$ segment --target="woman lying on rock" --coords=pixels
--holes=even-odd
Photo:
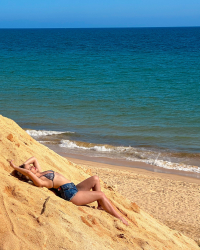
[[[75,186],[75,184],[71,182],[62,175],[52,170],[48,170],[43,172],[36,158],[34,157],[29,158],[24,164],[18,167],[13,163],[13,160],[9,161],[11,166],[17,171],[26,176],[30,178],[37,187],[45,187],[50,189],[52,188],[57,189],[61,197],[66,200],[70,201],[74,204],[79,206],[88,204],[97,201],[98,205],[97,209],[103,209],[112,215],[120,219],[126,226],[128,223],[114,208],[111,204],[108,199],[105,195],[101,190],[100,184],[98,176],[93,176],[87,179]],[[90,191],[92,188],[92,192]]]

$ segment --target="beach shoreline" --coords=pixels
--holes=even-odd
[[[62,139],[66,136],[60,132],[52,131],[39,131],[33,130],[31,133],[30,130],[26,130],[26,132],[38,141],[51,149],[60,155],[66,157],[104,163],[117,166],[123,166],[133,168],[140,168],[148,170],[154,172],[172,174],[195,178],[200,179],[200,170],[199,163],[198,159],[200,159],[198,155],[182,154],[183,158],[177,159],[176,160],[165,156],[165,160],[162,155],[161,157],[161,152],[145,151],[145,154],[151,154],[149,155],[143,156],[144,151],[138,148],[119,146],[121,147],[117,147],[110,145],[103,145],[79,141],[75,142],[72,140],[66,140]],[[176,155],[175,151],[167,154],[169,156],[171,154]],[[135,157],[130,157],[130,155],[135,155]],[[189,158],[191,162],[189,164]]]
[[[190,178],[194,178],[198,180],[200,180],[200,173],[189,171],[178,170],[170,168],[161,167],[143,162],[141,161],[131,161],[124,159],[115,158],[111,158],[103,156],[98,156],[86,155],[79,153],[73,153],[72,151],[64,149],[58,146],[59,145],[47,144],[43,144],[48,147],[55,152],[64,157],[74,159],[74,161],[80,160],[85,161],[98,163],[103,164],[107,164],[111,166],[122,167],[128,168],[133,169],[131,168],[138,169],[142,169],[151,172],[156,173],[160,173],[172,175],[176,175],[185,177]]]
[[[79,156],[80,157],[67,156],[63,156],[66,158],[70,161],[78,165],[80,165],[84,166],[88,168],[106,168],[114,170],[125,171],[127,171],[133,173],[151,176],[159,178],[165,178],[177,181],[182,181],[190,183],[195,183],[200,184],[200,182],[199,178],[188,176],[183,174],[189,174],[190,176],[190,172],[184,173],[186,172],[182,171],[168,169],[165,169],[161,172],[160,168],[152,165],[141,162],[131,162],[131,166],[125,166],[118,164],[110,164],[103,162],[102,158],[101,161],[98,159],[95,160],[94,158],[89,159],[89,157]],[[167,172],[164,171],[167,170]]]

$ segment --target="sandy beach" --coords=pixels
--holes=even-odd
[[[171,178],[162,174],[150,172],[146,173],[146,169],[127,169],[120,167],[110,166],[100,163],[83,161],[76,159],[67,159],[41,144],[31,137],[13,121],[1,116],[0,123],[2,130],[0,137],[0,175],[1,179],[0,188],[0,249],[10,250],[39,249],[64,249],[75,250],[80,249],[111,250],[115,249],[124,250],[174,249],[179,250],[199,250],[198,230],[198,218],[199,188],[198,179],[191,179],[184,177],[180,179]],[[8,159],[13,159],[18,166],[31,156],[36,156],[44,171],[50,169],[61,174],[76,184],[95,174],[99,175],[102,190],[115,208],[128,222],[128,226],[124,225],[120,220],[103,210],[96,209],[96,202],[83,206],[78,206],[61,198],[44,186],[38,187],[29,182],[22,181],[12,173],[13,169],[8,163]],[[169,224],[170,228],[164,224]]]
[[[171,228],[179,231],[198,242],[200,241],[200,216],[199,212],[200,204],[200,179],[192,178],[174,174],[169,174],[152,172],[144,169],[118,166],[72,158],[67,157],[67,159],[87,169],[91,169],[91,174],[97,174],[102,180],[132,201],[137,203],[142,209],[161,222]],[[136,162],[135,165],[142,164]]]

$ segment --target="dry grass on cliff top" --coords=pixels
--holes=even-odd
[[[126,226],[117,219],[105,212],[93,208],[94,204],[79,207],[58,197],[52,192],[45,188],[39,188],[22,181],[11,175],[12,169],[8,164],[7,159],[14,159],[16,164],[21,164],[28,158],[32,156],[37,157],[44,170],[51,169],[61,173],[76,184],[90,176],[90,171],[85,171],[84,168],[67,160],[33,139],[13,121],[0,115],[0,176],[1,180],[0,185],[0,249],[4,250],[43,249],[122,249],[135,249],[157,249],[162,250],[173,249],[177,250],[199,249],[196,243],[191,239],[176,231],[170,229],[143,211],[134,203],[130,201],[121,195],[112,187],[107,185],[101,180],[102,189],[110,200],[121,212],[126,217],[129,222],[129,226]]]

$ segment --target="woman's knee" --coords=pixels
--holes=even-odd
[[[99,182],[99,177],[96,175],[92,176],[92,177],[95,182]]]

